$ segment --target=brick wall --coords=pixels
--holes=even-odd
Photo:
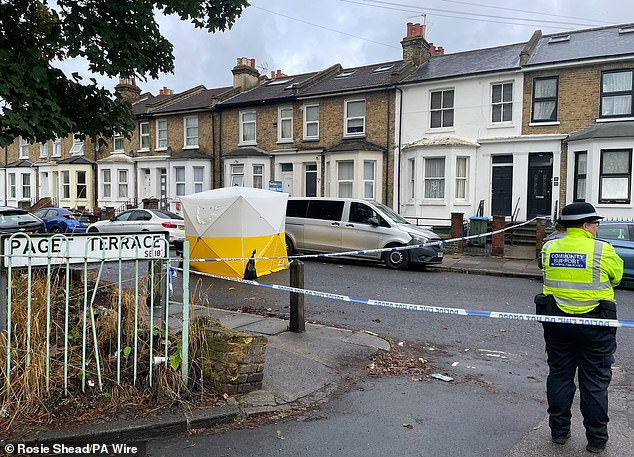
[[[222,144],[219,138],[217,146],[222,148],[223,156],[239,147],[239,112],[256,110],[256,133],[257,147],[266,151],[285,149],[331,148],[343,141],[345,100],[366,99],[366,133],[365,140],[386,148],[389,156],[389,168],[386,172],[383,166],[383,182],[389,182],[388,203],[392,198],[393,159],[395,96],[394,90],[390,92],[389,101],[390,118],[388,138],[388,96],[386,91],[372,93],[324,98],[314,101],[298,101],[253,107],[233,108],[222,110],[222,122],[218,114],[214,122],[218,133],[222,123]],[[320,137],[318,141],[303,141],[303,105],[318,103],[320,107]],[[284,106],[293,106],[293,143],[277,143],[278,108]],[[219,184],[222,171],[219,154],[217,154],[215,182]]]
[[[632,62],[608,65],[592,65],[567,69],[563,68],[546,71],[527,73],[524,82],[523,117],[522,134],[543,134],[572,133],[583,129],[593,124],[599,116],[601,72],[606,70],[632,67]],[[560,125],[542,126],[530,126],[531,117],[533,81],[535,77],[559,76],[558,119]]]

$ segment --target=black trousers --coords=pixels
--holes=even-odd
[[[608,438],[607,424],[609,420],[608,413],[608,388],[612,375],[611,365],[614,361],[614,353],[616,349],[616,328],[567,324],[543,323],[549,373],[547,379],[547,392],[549,423],[553,437],[565,437],[570,430],[571,416],[571,408],[576,388],[574,381],[577,370],[580,394],[580,406],[588,444],[604,445]],[[614,318],[598,309],[590,313],[575,317]],[[555,306],[554,315],[566,315]]]

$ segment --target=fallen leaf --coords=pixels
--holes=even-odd
[[[277,438],[281,440],[284,440],[285,438],[282,434],[282,433],[279,429],[276,434]]]
[[[414,428],[412,424],[408,423],[406,423],[401,425],[405,428],[412,429]]]

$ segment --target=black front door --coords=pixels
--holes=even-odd
[[[530,153],[529,158],[528,183],[527,210],[527,219],[531,219],[540,215],[550,215],[552,208],[552,177],[553,157],[553,153]]]
[[[492,192],[491,215],[504,216],[510,216],[512,209],[512,190],[513,168],[512,166],[494,166],[492,170]]]

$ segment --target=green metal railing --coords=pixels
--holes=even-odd
[[[152,240],[152,247],[140,253],[138,237],[147,235],[125,235],[118,237],[118,256],[102,248],[101,253],[90,252],[89,247],[103,241],[101,235],[67,236],[59,234],[48,237],[14,234],[9,237],[0,237],[0,288],[6,287],[6,303],[2,298],[4,292],[0,289],[0,338],[0,347],[6,359],[4,380],[0,384],[0,407],[11,398],[12,371],[24,360],[25,367],[30,367],[35,350],[32,346],[32,334],[33,320],[42,318],[32,314],[34,275],[41,276],[45,271],[47,281],[45,295],[45,348],[44,363],[45,389],[48,394],[51,390],[51,372],[55,363],[55,369],[63,371],[63,393],[68,396],[70,369],[77,370],[70,360],[71,338],[77,348],[77,334],[71,334],[70,321],[81,324],[81,391],[86,391],[88,365],[94,364],[99,392],[104,389],[103,367],[106,362],[99,350],[96,300],[101,287],[117,285],[116,310],[116,339],[109,346],[116,347],[116,385],[122,384],[122,357],[127,361],[129,355],[123,347],[124,326],[122,305],[124,293],[134,293],[134,322],[132,384],[137,386],[140,362],[140,330],[148,332],[148,374],[146,378],[149,386],[153,385],[155,363],[168,365],[169,346],[175,337],[170,335],[170,276],[172,272],[168,239],[163,234]],[[182,339],[181,370],[183,382],[187,384],[189,375],[188,347],[189,339],[189,245],[185,240],[183,264]],[[16,292],[16,281],[26,279],[26,329],[20,329],[26,333],[26,347],[19,347],[15,337],[15,323],[13,317],[18,300],[24,300],[24,294]],[[78,271],[84,273],[81,306],[72,307],[70,298],[73,294],[71,278]],[[144,282],[148,284],[147,314],[141,315],[141,286]],[[116,280],[104,280],[106,265],[116,265]],[[63,322],[53,322],[52,310],[60,307],[63,302]],[[71,251],[70,246],[85,242],[83,257]],[[155,331],[163,339],[164,349],[155,349]],[[140,274],[140,262],[148,262],[148,271],[146,277]],[[134,256],[123,252],[123,245],[134,245]],[[53,332],[63,329],[63,341],[55,340]],[[157,318],[155,309],[160,303],[163,313]],[[63,349],[63,356],[52,357]],[[141,328],[142,320],[147,323],[147,328]],[[154,357],[162,351],[163,357]],[[90,273],[95,280],[89,280]],[[89,325],[93,331],[88,334]]]

